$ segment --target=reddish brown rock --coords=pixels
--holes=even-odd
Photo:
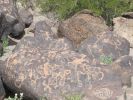
[[[92,36],[93,35],[99,34],[105,32],[107,29],[108,31],[108,29],[107,25],[106,25],[104,20],[100,17],[92,16],[94,15],[90,14],[89,10],[88,13],[83,11],[81,11],[81,13],[76,14],[70,18],[60,23],[59,28],[59,34],[57,35],[61,36],[65,36],[66,37],[73,42],[73,44],[77,46],[78,45],[84,40],[88,37]]]

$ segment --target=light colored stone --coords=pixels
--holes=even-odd
[[[0,58],[1,61],[5,61],[12,53],[13,49],[17,46],[14,45],[13,46],[9,46],[5,48],[5,52],[3,56],[1,57]]]
[[[130,52],[129,55],[132,56],[133,56],[133,48],[130,48]]]
[[[131,47],[133,47],[133,19],[129,19],[122,17],[118,17],[113,19],[114,25],[114,32],[119,35],[125,38],[131,43]]]

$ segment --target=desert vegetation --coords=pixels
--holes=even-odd
[[[113,18],[118,16],[122,14],[123,12],[132,11],[133,11],[133,1],[131,0],[36,0],[36,3],[38,7],[40,7],[43,12],[47,12],[51,11],[56,12],[59,16],[60,19],[65,19],[69,17],[79,11],[83,9],[88,9],[95,13],[97,16],[101,16],[105,19],[107,24],[110,25],[112,24],[112,20]],[[23,3],[23,5],[25,1],[26,3],[26,0],[21,0]]]

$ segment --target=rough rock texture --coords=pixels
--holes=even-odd
[[[70,51],[70,46],[69,48],[67,42],[61,39],[60,41],[60,39],[56,42],[47,42],[47,46],[45,45],[42,46],[36,42],[35,44],[29,44],[32,42],[28,41],[26,42],[28,45],[21,43],[21,47],[8,58],[6,68],[2,77],[5,83],[11,88],[16,90],[20,90],[17,92],[22,92],[27,96],[32,97],[32,100],[37,100],[41,97],[44,96],[48,97],[49,100],[63,100],[62,94],[64,95],[70,93],[82,93],[89,99],[91,95],[84,94],[92,91],[90,89],[94,90],[94,95],[93,100],[98,100],[95,98],[106,98],[110,100],[115,100],[117,95],[121,95],[121,83],[119,80],[119,76],[115,81],[114,77],[116,78],[116,75],[113,75],[110,69],[92,66],[89,65],[91,61],[87,56],[83,54],[79,54],[73,51]],[[105,84],[101,84],[101,87],[95,87],[98,85],[93,85],[91,82],[98,84],[100,84],[102,80],[105,80]],[[103,93],[105,97],[99,97],[100,93],[99,92]],[[114,78],[114,84],[110,84]],[[107,90],[105,94],[104,89]],[[110,82],[107,82],[108,79]],[[116,80],[117,80],[119,81],[117,83]]]
[[[133,19],[133,12],[125,12],[127,13],[123,13],[122,16],[126,18],[130,18]]]
[[[124,85],[129,86],[124,88],[123,87],[124,94],[117,98],[119,99],[116,100],[133,100],[133,56],[131,56],[125,55],[127,56],[123,56],[121,57],[111,65],[112,67],[111,66],[112,70],[114,70],[121,78],[122,85]]]
[[[15,5],[13,2],[13,0],[10,0],[10,3],[9,0],[3,0],[3,2],[0,2],[0,39],[6,36],[6,37],[10,34],[12,34],[12,36],[18,36],[24,33],[24,30],[25,26],[21,20],[20,21],[16,6]]]
[[[88,91],[91,91],[89,92],[85,92],[88,94],[88,98],[84,100],[117,100],[117,96],[120,96],[120,94],[123,94],[123,91],[121,87],[121,83],[120,83],[119,79],[115,78],[118,76],[115,77],[115,75],[111,75],[108,77],[109,79],[98,81],[100,82],[94,82],[92,83],[93,85],[92,89]]]
[[[1,42],[0,45],[0,58],[3,54],[3,47]]]
[[[5,91],[3,84],[3,81],[1,80],[2,78],[1,79],[2,74],[1,76],[2,73],[1,72],[5,69],[1,69],[3,67],[4,65],[2,61],[0,61],[0,69],[1,70],[0,73],[0,100],[3,100],[6,94]]]
[[[121,78],[122,84],[125,85],[131,86],[131,76],[133,76],[133,57],[131,56],[126,55],[121,57],[112,64],[112,69],[116,71],[116,73],[118,73]]]
[[[13,50],[16,46],[17,45],[11,45],[13,46],[8,46],[4,48],[4,51],[1,57],[0,56],[0,61],[6,61],[7,58],[11,55]]]
[[[47,14],[50,16],[53,18],[49,18],[48,19],[47,15],[41,15],[37,13],[32,14],[34,15],[33,18],[33,22],[30,26],[27,31],[29,32],[27,33],[31,32],[35,33],[35,31],[38,27],[40,29],[38,26],[37,28],[38,24],[36,24],[40,22],[44,23],[45,20],[45,23],[49,26],[50,26],[51,29],[55,36],[57,37],[57,31],[58,23],[58,19],[56,19],[51,16],[54,16],[52,15]],[[40,26],[41,26],[41,25],[40,24]]]
[[[5,96],[5,90],[3,86],[3,83],[0,77],[0,100],[3,100]]]
[[[73,44],[77,46],[77,45],[81,43],[81,41],[82,41],[88,37],[90,37],[92,35],[99,34],[105,32],[107,29],[108,31],[108,29],[107,25],[106,25],[104,20],[100,17],[92,16],[94,15],[88,14],[90,13],[89,10],[87,14],[87,12],[85,12],[79,13],[64,21],[60,23],[59,28],[59,34],[57,35],[61,36],[65,36],[66,37],[73,42]]]
[[[18,8],[17,2],[18,4],[18,0],[1,0],[0,3],[0,30],[0,34],[4,37],[10,34],[13,38],[21,38],[24,34],[24,32],[25,34],[24,29],[29,27],[33,21],[33,16],[31,12],[27,9],[21,8],[22,9]],[[4,16],[1,15],[2,13]]]
[[[125,89],[126,95],[126,99],[128,100],[132,100],[133,98],[133,94],[132,96],[133,92],[133,77],[131,77],[131,87]]]
[[[40,32],[43,36],[27,37],[26,37],[22,40],[18,44],[12,55],[8,58],[5,66],[0,66],[2,70],[2,78],[5,84],[9,87],[16,92],[23,92],[25,96],[30,98],[27,100],[39,100],[42,96],[46,96],[48,100],[65,100],[65,96],[69,97],[73,94],[76,94],[83,95],[82,100],[116,100],[116,96],[122,95],[121,78],[108,66],[95,66],[89,65],[92,63],[92,59],[87,56],[87,55],[73,51],[72,50],[71,42],[64,38],[54,39],[51,34],[50,36],[49,28],[45,29]]]
[[[8,4],[10,3],[9,0],[0,0],[0,10],[3,12],[12,14],[11,13],[12,7],[13,6]]]
[[[57,38],[57,36],[55,32],[54,34],[49,24],[46,23],[46,21],[38,21],[40,22],[36,23],[35,28],[35,33],[34,34],[37,39],[37,37],[40,38],[38,37],[42,38],[42,37],[54,39],[55,38]],[[45,33],[45,34],[44,35],[44,33]],[[46,35],[46,33],[47,33],[47,34]]]
[[[131,43],[131,47],[133,47],[133,19],[129,19],[122,17],[118,17],[113,19],[114,25],[114,32],[119,35],[125,38]]]
[[[67,100],[64,98],[70,98],[73,96],[81,96],[81,100],[118,100],[116,98],[124,94],[122,87],[122,85],[126,85],[130,86],[131,84],[130,78],[133,72],[133,59],[131,56],[127,56],[129,53],[129,46],[130,48],[129,42],[125,39],[111,32],[105,32],[108,26],[102,27],[104,26],[102,21],[96,21],[91,19],[92,18],[98,19],[93,16],[86,13],[83,14],[79,13],[73,17],[79,19],[80,24],[77,24],[78,22],[74,25],[80,25],[78,26],[72,26],[72,28],[81,26],[85,32],[90,32],[88,26],[91,21],[97,25],[98,22],[101,23],[98,25],[100,26],[91,25],[95,28],[94,32],[86,34],[93,34],[88,37],[88,36],[83,39],[79,39],[81,43],[79,46],[78,51],[73,51],[72,41],[78,44],[80,42],[75,42],[76,36],[78,35],[71,35],[75,38],[70,38],[66,36],[62,38],[55,38],[55,33],[51,30],[52,24],[48,22],[42,21],[34,23],[34,36],[25,36],[17,45],[13,52],[8,58],[4,66],[0,66],[0,75],[4,84],[14,92],[21,93],[23,92],[27,100],[39,100],[43,97],[48,98],[45,100]],[[98,58],[102,55],[111,56],[114,62],[110,65],[106,65],[100,62]],[[2,97],[4,92],[0,90],[0,97]],[[86,24],[82,26],[82,18],[84,18],[83,22]],[[0,83],[0,88],[3,91],[3,87]],[[39,17],[41,20],[45,17]],[[91,20],[89,23],[89,16]],[[123,99],[118,99],[119,100],[125,100]],[[81,32],[78,33],[76,30],[76,34]],[[69,27],[73,31],[74,30]]]
[[[120,57],[124,55],[128,55],[129,54],[129,50],[130,46],[129,42],[125,39],[117,35],[112,33],[113,32],[107,32],[102,34],[98,36],[96,36],[96,35],[86,39],[87,40],[83,41],[78,49],[79,52],[82,53],[86,54],[87,56],[95,61],[96,60],[100,62],[100,58],[102,55],[106,56],[111,57],[113,61],[114,61]]]
[[[33,21],[33,16],[31,12],[29,11],[27,10],[29,9],[23,9],[25,8],[19,10],[19,14],[22,20],[25,24],[25,27],[28,28],[31,24]]]

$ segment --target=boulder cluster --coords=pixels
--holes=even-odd
[[[114,19],[115,26],[114,27],[114,31],[110,31],[104,20],[100,17],[94,15],[88,11],[87,14],[85,9],[85,14],[83,10],[70,18],[64,21],[60,22],[57,28],[57,31],[53,31],[53,26],[46,20],[35,23],[33,19],[34,28],[29,27],[29,30],[33,35],[24,36],[16,46],[11,55],[4,61],[0,61],[0,100],[1,100],[6,96],[5,87],[9,89],[13,93],[24,93],[24,100],[44,100],[62,100],[76,100],[69,98],[79,98],[77,100],[132,100],[133,98],[127,94],[131,94],[131,90],[127,88],[132,88],[133,84],[131,77],[133,76],[133,56],[130,55],[131,44],[133,39],[127,37],[121,36],[125,33],[131,35],[128,32],[126,24],[128,23],[128,20],[133,20],[122,17]],[[24,17],[22,22],[27,22],[28,27],[31,20],[30,17],[32,15],[28,15],[29,23]],[[129,29],[133,24],[131,21],[129,21]],[[126,13],[124,16],[127,14],[129,16],[132,14]],[[120,20],[120,23],[116,22]],[[121,22],[123,26],[120,26]],[[118,33],[123,33],[122,35]],[[121,31],[122,30],[127,30],[125,31]],[[123,87],[127,87],[126,89]]]
[[[12,37],[16,38],[24,35],[25,32],[24,31],[25,28],[29,27],[33,20],[33,15],[26,9],[20,9],[18,10],[16,6],[16,5],[13,0],[3,0],[3,2],[0,2],[0,39],[1,43],[0,44],[2,44],[2,42],[6,41],[6,40],[10,34],[11,38]],[[1,51],[0,53],[2,53],[2,49],[3,50],[1,46],[0,51]]]

